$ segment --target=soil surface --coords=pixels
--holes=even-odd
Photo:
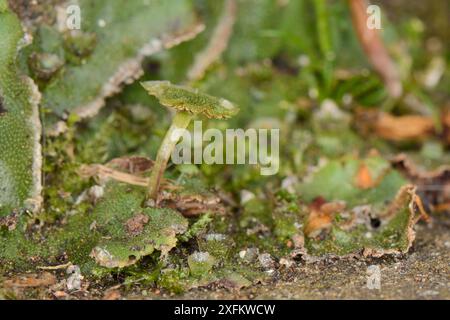
[[[189,292],[176,298],[195,299],[450,299],[450,235],[448,231],[450,226],[450,218],[443,217],[427,226],[423,224],[417,226],[417,236],[413,246],[408,254],[397,258],[389,258],[373,259],[369,261],[353,260],[336,260],[324,261],[307,264],[302,262],[289,274],[288,279],[263,285],[256,286],[236,292],[231,292],[224,290],[218,290],[214,292],[203,290],[197,290]],[[369,265],[379,265],[381,272],[381,289],[367,289],[367,269]]]

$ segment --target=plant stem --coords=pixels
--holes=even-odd
[[[334,61],[333,54],[334,56],[332,37],[330,33],[330,17],[328,11],[327,4],[327,0],[314,0],[315,11],[317,22],[316,29],[317,27],[317,34],[319,46],[323,59],[323,66],[322,70],[323,80],[323,92],[320,92],[321,97],[328,97],[329,93],[331,89],[333,78],[333,67]]]
[[[148,200],[153,200],[156,205],[157,202],[157,198],[160,184],[169,159],[173,150],[178,142],[180,136],[176,134],[177,130],[186,129],[193,117],[192,115],[186,112],[177,112],[174,117],[171,125],[165,136],[163,141],[158,151],[157,157],[150,177],[147,196]]]

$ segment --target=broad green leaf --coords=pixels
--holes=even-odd
[[[308,254],[316,256],[321,256],[330,254],[343,255],[363,253],[364,255],[379,256],[386,254],[407,252],[414,239],[414,232],[413,227],[418,218],[416,210],[418,201],[415,187],[408,185],[406,180],[395,170],[391,168],[389,162],[378,156],[373,156],[365,159],[349,157],[338,160],[331,161],[321,168],[310,177],[299,188],[300,197],[309,205],[306,216],[303,211],[298,213],[304,216],[305,247]],[[314,204],[318,201],[324,201],[328,203],[340,201],[340,203],[333,212],[327,212],[322,205]]]
[[[82,117],[94,116],[104,104],[104,99],[119,91],[124,82],[132,81],[142,75],[141,64],[144,57],[174,46],[183,41],[193,38],[201,29],[193,13],[191,2],[184,0],[171,0],[167,1],[157,0],[150,1],[134,0],[120,0],[113,3],[106,0],[82,0],[77,2],[81,9],[82,17],[81,31],[65,31],[59,35],[61,44],[65,49],[62,57],[66,62],[64,68],[53,77],[46,87],[43,93],[43,106],[60,116],[65,112],[75,113]]]
[[[94,210],[93,215],[97,232],[101,234],[102,238],[92,251],[91,256],[102,266],[110,268],[123,267],[134,264],[144,256],[151,254],[156,250],[161,251],[162,255],[167,255],[170,250],[177,245],[177,235],[185,233],[188,227],[188,221],[177,211],[167,208],[141,208],[145,193],[145,188],[128,186],[120,183],[111,182],[106,187],[105,194]]]
[[[307,177],[305,182],[299,188],[300,196],[307,202],[312,202],[316,197],[321,197],[328,201],[345,201],[349,207],[371,203],[375,205],[381,203],[392,200],[399,189],[408,182],[403,178],[399,172],[391,169],[389,162],[380,157],[376,156],[363,159],[359,159],[352,157],[343,158],[342,160],[333,160],[327,163],[310,177]],[[356,182],[358,172],[362,166],[366,166],[374,184],[372,188],[359,188]]]

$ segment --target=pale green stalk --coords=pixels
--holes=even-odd
[[[169,159],[179,139],[172,139],[178,130],[186,129],[193,117],[192,115],[186,112],[177,112],[174,117],[171,125],[165,136],[163,141],[158,151],[156,161],[152,170],[149,182],[148,188],[147,199],[151,201],[155,204],[157,203],[157,198],[160,184]]]

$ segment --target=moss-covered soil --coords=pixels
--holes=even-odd
[[[374,1],[389,10],[374,44],[365,43],[359,36],[368,30],[358,23],[358,1],[294,0],[225,0],[221,1],[183,0],[71,1],[44,0],[28,6],[26,1],[0,1],[0,299],[90,299],[230,298],[237,299],[279,298],[385,298],[424,299],[449,298],[450,131],[450,52],[444,26],[449,20],[447,3],[422,8],[417,2],[415,12],[404,12],[389,1]],[[280,129],[279,171],[273,176],[261,176],[261,165],[168,164],[156,200],[149,206],[147,188],[159,149],[175,112],[186,112],[203,123],[203,129]],[[82,13],[81,30],[68,30],[66,9],[68,4],[78,4]],[[380,267],[381,289],[367,289],[368,271],[373,264]]]

